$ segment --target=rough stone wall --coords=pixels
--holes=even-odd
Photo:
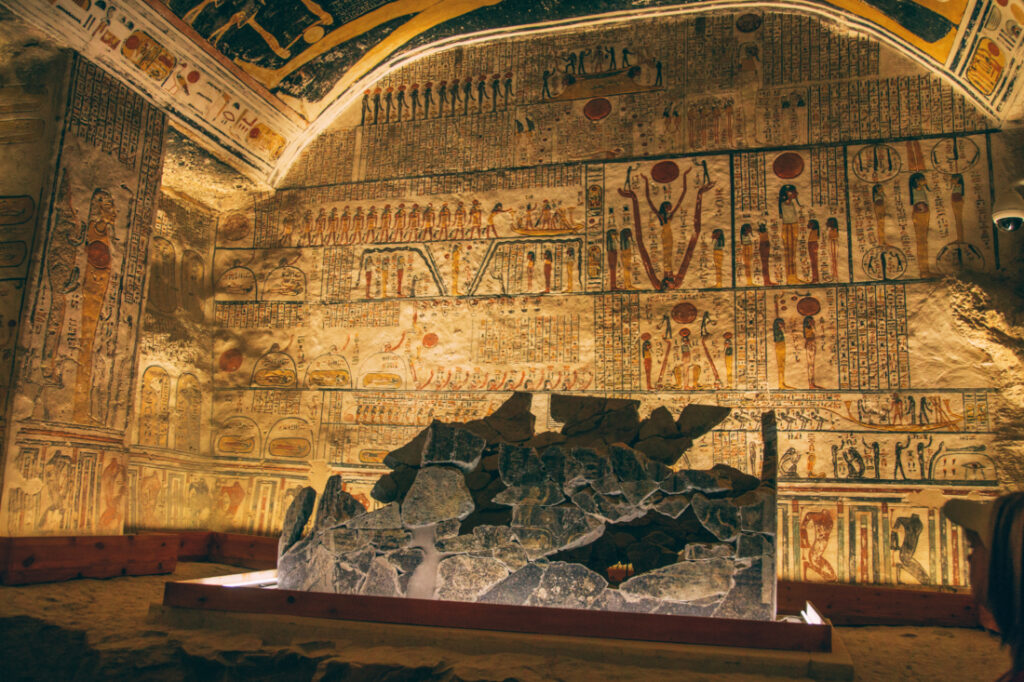
[[[37,204],[40,218],[27,277],[16,350],[4,454],[5,477],[0,522],[5,535],[122,533],[128,478],[126,446],[131,429],[138,346],[149,247],[162,161],[165,117],[125,87],[82,58],[73,57],[65,85],[52,85],[64,114],[44,119],[27,118],[7,124],[5,135],[40,136],[51,127],[57,154],[41,151],[32,161],[51,174]]]

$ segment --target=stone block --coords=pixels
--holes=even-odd
[[[429,427],[430,434],[429,441],[422,458],[422,466],[433,464],[449,464],[468,472],[473,470],[478,463],[486,443],[483,438],[465,429],[435,421]]]
[[[512,573],[492,587],[477,600],[482,603],[518,605],[524,605],[539,585],[546,568],[534,563],[526,565]]]
[[[420,527],[451,519],[463,519],[474,510],[473,500],[462,473],[458,470],[443,466],[426,466],[420,470],[401,507],[401,521],[408,528]]]
[[[522,504],[552,506],[560,503],[566,499],[559,484],[549,481],[540,482],[542,483],[508,487],[493,498],[493,503],[511,506]]]
[[[732,408],[710,405],[690,404],[685,407],[677,419],[676,423],[679,434],[695,440],[710,431],[729,416]]]
[[[396,567],[384,557],[376,557],[371,563],[360,591],[363,595],[392,597],[403,596],[402,590],[398,578],[398,572]]]
[[[343,489],[342,476],[335,474],[328,478],[323,492],[320,496],[315,518],[311,532],[316,533],[324,529],[333,527],[341,524],[356,516],[363,515],[366,511],[364,506]]]
[[[562,608],[584,609],[589,608],[605,589],[608,583],[603,577],[581,565],[563,562],[551,562],[546,568],[540,582],[526,602],[526,605]]]
[[[302,532],[312,512],[316,498],[316,491],[311,487],[306,486],[301,489],[293,499],[286,512],[278,545],[278,557],[284,555],[302,536]]]
[[[736,555],[736,548],[730,543],[688,543],[681,554],[682,559],[689,561],[718,558],[731,558]]]
[[[591,542],[603,533],[604,527],[603,523],[586,515],[579,509],[572,507],[547,507],[522,505],[514,508],[511,529],[532,560],[552,554],[560,550],[568,549]]]
[[[477,557],[461,554],[443,559],[438,566],[437,583],[435,598],[459,601],[475,601],[509,575],[509,571],[503,562],[490,557]]]
[[[683,561],[635,576],[621,584],[619,588],[622,592],[659,599],[680,602],[693,602],[710,598],[724,597],[733,587],[736,569],[733,561],[725,558],[715,558],[698,561]]]
[[[724,541],[731,541],[736,539],[740,529],[740,518],[739,511],[730,499],[709,499],[700,493],[695,493],[691,499],[691,505],[700,523],[718,539]]]
[[[362,529],[379,530],[398,529],[402,528],[402,521],[399,512],[399,507],[398,503],[392,502],[374,511],[368,512],[350,519],[345,524],[347,528],[354,529]]]

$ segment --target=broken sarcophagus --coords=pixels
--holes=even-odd
[[[279,549],[278,584],[281,589],[538,606],[766,620],[776,619],[776,464],[774,414],[763,415],[764,451],[760,477],[721,464],[703,471],[679,468],[690,445],[729,415],[728,407],[690,405],[676,419],[663,406],[641,421],[637,401],[561,395],[551,397],[551,417],[564,425],[560,433],[535,434],[530,394],[518,392],[489,417],[464,424],[433,423],[383,461],[392,471],[377,482],[372,496],[383,505],[370,512],[344,490],[339,476],[330,477],[314,514],[315,491],[305,487],[287,511]]]

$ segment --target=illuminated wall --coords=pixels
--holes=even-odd
[[[24,288],[7,411],[4,486],[0,526],[7,535],[122,533],[129,480],[126,440],[134,404],[137,352],[151,230],[161,169],[165,118],[126,87],[77,56],[67,70],[55,65],[52,78],[40,82],[29,74],[15,90],[26,91],[22,118],[4,121],[8,144],[38,144],[24,166],[37,176],[4,212],[16,225],[33,204],[39,208],[30,260],[18,270],[21,278],[5,283],[12,291]],[[5,164],[20,166],[23,156],[5,156]],[[3,111],[11,112],[10,99],[4,98]],[[41,88],[30,99],[28,87]],[[22,227],[4,228],[18,234]]]
[[[93,368],[136,392],[130,419],[117,399],[85,402],[75,389],[82,354],[80,308],[69,304],[63,341],[45,343],[53,284],[43,275],[26,300],[36,325],[24,333],[26,402],[17,423],[64,434],[104,417],[86,432],[115,439],[128,490],[124,504],[128,529],[198,527],[269,533],[278,529],[290,500],[306,483],[320,489],[333,473],[367,506],[385,454],[408,441],[434,418],[460,422],[488,415],[514,390],[534,391],[539,431],[558,428],[547,413],[547,395],[558,392],[638,399],[643,414],[662,404],[677,414],[686,404],[711,402],[734,407],[733,415],[692,449],[680,466],[702,469],[720,463],[757,471],[760,411],[775,408],[780,422],[779,575],[794,579],[961,585],[966,583],[965,544],[937,510],[950,494],[992,495],[1018,478],[1019,466],[996,441],[1001,395],[989,354],[966,338],[950,306],[948,274],[999,271],[1008,249],[991,228],[993,150],[1002,145],[996,124],[944,81],[890,48],[805,15],[718,14],[625,23],[543,36],[511,38],[440,52],[387,74],[308,148],[275,194],[255,196],[252,208],[227,210],[171,192],[159,197],[150,249],[151,285],[144,309],[133,297],[131,319],[140,340],[136,365]],[[12,534],[71,530],[11,519],[12,488],[47,495],[46,462],[27,470],[23,452],[50,452],[47,436],[23,428],[10,438],[4,508]],[[144,193],[125,177],[108,186],[117,207]],[[116,264],[128,262],[128,234],[112,245]],[[98,501],[75,505],[97,521],[105,512]],[[47,384],[43,372],[59,373],[63,356],[63,386]],[[109,343],[120,350],[125,335],[109,324]],[[74,199],[79,220],[86,220],[90,201]],[[47,234],[61,226],[57,199]]]
[[[237,491],[235,527],[254,531],[277,525],[295,486],[339,472],[352,493],[363,496],[382,471],[380,459],[433,419],[464,420],[484,416],[516,388],[544,393],[575,392],[640,399],[646,409],[709,401],[736,407],[733,416],[687,456],[692,468],[723,462],[751,471],[757,468],[757,414],[773,407],[780,417],[780,576],[795,579],[964,585],[966,578],[962,538],[936,512],[946,494],[996,491],[1001,469],[992,434],[996,384],[985,368],[986,357],[958,333],[946,300],[942,275],[999,267],[998,241],[989,221],[992,123],[942,81],[878,44],[799,15],[714,15],[629,24],[446,51],[389,74],[311,147],[273,198],[220,218],[214,255],[213,461],[239,463],[220,486]]]

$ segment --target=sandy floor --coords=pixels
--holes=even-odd
[[[604,665],[579,666],[579,662],[539,656],[452,656],[439,650],[396,647],[350,649],[331,641],[299,642],[287,647],[266,644],[256,636],[201,630],[181,630],[145,623],[149,604],[160,600],[167,575],[106,580],[82,580],[22,587],[0,587],[0,680],[42,679],[196,679],[207,680],[262,679],[391,681],[432,680],[571,680],[602,681],[664,679],[664,672]],[[995,680],[1008,666],[1007,654],[1000,650],[997,640],[978,629],[862,627],[839,629],[854,661],[858,680],[969,680],[976,682]],[[238,572],[237,568],[212,564],[182,563],[172,577],[184,579]],[[713,675],[682,672],[672,679],[744,681],[779,679],[755,675]]]

